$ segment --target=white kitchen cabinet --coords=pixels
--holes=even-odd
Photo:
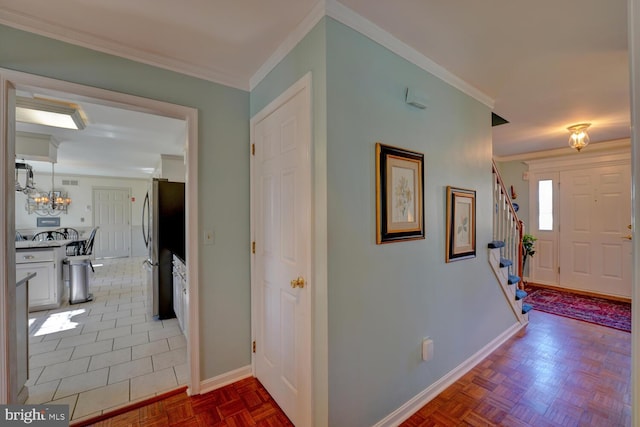
[[[29,326],[28,317],[28,302],[27,298],[30,280],[34,280],[35,272],[27,275],[23,275],[17,274],[16,291],[16,307],[15,311],[16,317],[15,325],[16,331],[16,371],[18,391],[18,402],[23,405],[28,398],[29,391],[25,384],[28,379],[28,342],[29,338],[28,333]]]
[[[188,327],[188,306],[189,302],[188,297],[188,287],[186,277],[186,267],[184,263],[181,259],[174,255],[173,258],[173,306],[176,317],[183,334],[187,335]]]
[[[64,257],[65,251],[64,247],[23,250],[16,251],[16,277],[20,277],[30,273],[38,273],[35,277],[29,281],[28,297],[29,303],[29,311],[35,311],[56,308],[60,306],[64,291],[64,284],[62,276],[62,261]]]

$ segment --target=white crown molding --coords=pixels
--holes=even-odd
[[[335,0],[326,0],[326,12],[328,16],[348,26],[388,49],[394,53],[437,77],[475,99],[492,109],[494,106],[494,99],[463,80],[410,46],[400,40],[385,30]]]
[[[253,90],[268,74],[308,33],[325,16],[329,16],[359,32],[424,70],[434,75],[459,90],[491,108],[494,106],[494,100],[486,94],[466,82],[370,21],[335,0],[320,0],[312,10],[278,47],[275,51],[247,82],[245,79],[212,67],[202,67],[173,58],[133,48],[124,44],[88,33],[57,25],[40,18],[36,18],[5,9],[0,10],[0,24],[109,54],[117,56],[243,90]]]
[[[539,159],[522,162],[528,165],[528,169],[530,173],[566,171],[570,170],[589,169],[599,167],[619,165],[630,165],[631,159],[631,151],[629,147],[611,150],[605,152],[591,153],[587,156],[577,155],[543,159]]]
[[[519,323],[515,323],[477,352],[434,383],[408,401],[386,417],[375,424],[374,427],[390,427],[397,426],[417,412],[425,405],[481,362],[525,326]]]
[[[96,36],[90,33],[75,30],[57,25],[40,18],[36,18],[2,8],[0,12],[0,24],[83,47],[124,58],[183,74],[243,90],[249,90],[248,84],[245,79],[224,72],[218,69],[206,67],[202,67],[169,57],[140,50],[115,41]]]
[[[326,15],[357,31],[396,54],[437,77],[492,109],[494,105],[494,100],[486,94],[464,81],[416,50],[365,18],[341,4],[336,0],[323,0],[318,2],[314,8],[251,78],[249,86],[252,91],[304,37]]]
[[[249,84],[249,90],[252,91],[295,47],[315,26],[326,14],[325,0],[320,0],[311,11],[286,38],[278,47],[275,51],[250,79]]]
[[[622,150],[631,148],[631,142],[629,138],[621,139],[590,144],[584,151],[578,153],[573,149],[567,146],[559,149],[546,150],[506,156],[494,156],[495,162],[503,162],[520,161],[524,162],[529,161],[561,157],[569,157],[578,158],[575,156],[587,157],[591,157],[593,152],[600,156],[604,152],[609,151]]]

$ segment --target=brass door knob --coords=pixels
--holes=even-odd
[[[290,283],[292,288],[296,288],[296,287],[300,288],[304,288],[305,284],[305,281],[303,277],[301,276],[298,277],[298,278],[291,280],[291,282]]]

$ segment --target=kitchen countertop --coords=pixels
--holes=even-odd
[[[75,240],[68,239],[66,240],[60,240],[38,241],[16,241],[15,246],[16,250],[32,249],[43,248],[49,248],[64,247]]]

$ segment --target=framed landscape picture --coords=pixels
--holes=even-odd
[[[380,244],[408,240],[424,239],[425,234],[424,225],[424,203],[423,198],[424,176],[424,154],[376,143],[376,215],[377,219],[376,236],[376,243]]]
[[[446,192],[447,205],[446,220],[446,262],[476,257],[476,239],[475,202],[476,192],[472,190],[461,189],[448,186]]]

